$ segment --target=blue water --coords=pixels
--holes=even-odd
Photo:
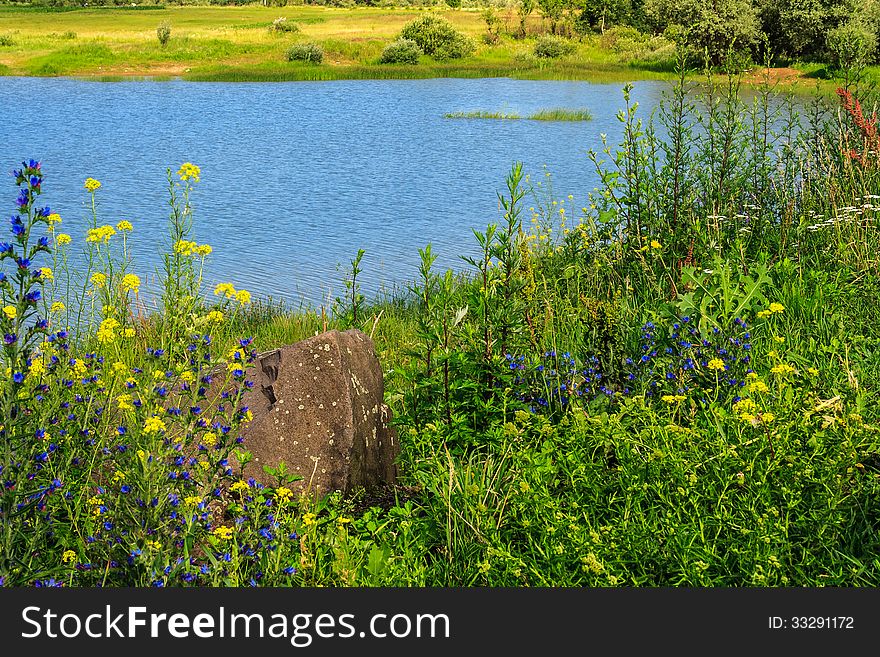
[[[367,297],[404,285],[417,276],[418,249],[431,242],[438,268],[463,268],[460,256],[476,250],[472,230],[500,220],[498,198],[511,165],[519,159],[533,182],[550,178],[556,197],[575,196],[572,205],[580,208],[598,181],[586,151],[602,148],[601,133],[616,144],[621,130],[615,115],[623,105],[622,84],[495,79],[257,83],[189,83],[181,81],[104,83],[79,80],[0,77],[0,169],[10,172],[25,158],[41,159],[45,175],[43,201],[64,218],[63,231],[73,234],[75,248],[82,248],[89,212],[82,184],[86,176],[99,179],[99,224],[131,220],[134,270],[151,288],[167,241],[167,170],[189,161],[201,166],[202,178],[193,196],[196,240],[214,247],[204,279],[209,286],[225,280],[258,296],[317,306],[344,292],[343,270],[360,247],[364,249],[362,284]],[[526,114],[555,107],[590,109],[595,120],[582,123],[444,119],[446,112],[484,110]],[[646,117],[668,87],[664,82],[637,81],[632,95]],[[1,189],[11,213],[15,194],[11,178]]]

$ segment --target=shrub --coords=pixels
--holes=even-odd
[[[877,37],[867,26],[855,21],[850,21],[828,32],[826,39],[826,45],[829,52],[831,63],[839,70],[857,70],[870,63],[877,47]]]
[[[534,52],[537,57],[548,58],[557,58],[571,54],[576,50],[576,45],[567,39],[561,37],[550,35],[544,35],[538,38],[535,47]]]
[[[293,45],[286,53],[287,61],[301,61],[313,64],[319,64],[322,62],[324,53],[323,48],[317,43],[310,42]]]
[[[165,47],[170,39],[171,33],[171,23],[166,20],[160,23],[157,28],[157,37],[161,46]]]
[[[389,44],[384,48],[380,57],[379,62],[383,64],[408,64],[413,65],[418,64],[419,58],[422,54],[422,50],[416,42],[410,39],[399,38]]]
[[[474,51],[475,45],[471,39],[456,30],[449,21],[441,17],[428,14],[413,20],[406,24],[401,31],[399,37],[414,41],[424,53],[439,59],[453,59],[465,57]]]
[[[269,32],[274,34],[293,33],[299,32],[299,26],[293,22],[289,22],[286,17],[278,17],[269,26]]]

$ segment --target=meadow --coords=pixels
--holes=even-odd
[[[480,251],[463,273],[436,270],[431,245],[423,247],[418,279],[394,296],[368,300],[360,291],[361,252],[350,263],[343,293],[331,309],[292,312],[226,282],[205,290],[201,274],[214,249],[191,239],[199,215],[190,194],[202,179],[197,163],[168,168],[169,213],[159,313],[139,313],[140,279],[130,271],[129,234],[139,228],[103,209],[100,180],[84,179],[82,192],[93,213],[86,235],[64,233],[64,210],[43,205],[54,175],[34,159],[16,165],[8,192],[9,232],[1,244],[0,367],[0,583],[9,586],[876,586],[880,583],[878,495],[880,491],[880,311],[880,145],[870,88],[841,88],[833,101],[818,95],[802,116],[789,96],[767,84],[745,101],[739,73],[709,78],[698,90],[683,69],[654,117],[641,116],[625,87],[620,102],[623,140],[589,156],[603,183],[582,208],[514,163],[500,190],[498,220],[473,234]],[[253,417],[240,401],[255,354],[333,327],[364,329],[376,342],[402,447],[397,485],[318,499],[294,494],[290,474],[276,469],[268,486],[242,478],[235,464],[249,458],[241,430]],[[85,251],[85,271],[68,266],[73,248]]]
[[[636,74],[640,79],[671,77],[670,42],[635,47],[631,53],[615,49],[613,39],[588,36],[578,41],[576,48],[563,56],[543,57],[534,55],[536,41],[551,25],[535,12],[521,24],[514,6],[498,10],[488,22],[484,10],[359,7],[355,10],[305,5],[280,7],[240,6],[36,7],[0,6],[0,75],[77,76],[108,80],[177,77],[193,80],[254,81],[459,77],[516,77],[532,79],[578,79],[624,81]],[[466,58],[439,58],[422,55],[417,64],[379,64],[382,52],[408,22],[426,14],[442,16],[476,44],[476,50]],[[321,64],[287,60],[285,55],[294,44],[315,43],[325,52]],[[163,22],[171,29],[164,45],[158,38],[157,30]],[[284,18],[285,29],[272,28],[278,18]],[[482,37],[494,34],[490,44]]]

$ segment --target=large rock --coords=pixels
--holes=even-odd
[[[303,478],[292,486],[320,496],[335,490],[348,491],[353,488],[394,482],[397,472],[395,460],[400,450],[396,432],[390,425],[391,411],[383,402],[383,374],[371,339],[359,330],[338,331],[334,330],[261,355],[248,373],[255,386],[245,394],[244,403],[253,411],[254,419],[244,430],[244,448],[255,457],[245,468],[244,475],[265,483],[275,483],[263,470],[264,466],[276,467],[283,460],[290,472]]]

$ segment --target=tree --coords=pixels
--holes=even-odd
[[[707,52],[711,66],[721,64],[731,50],[739,54],[751,52],[758,42],[760,32],[757,14],[749,0],[645,0],[646,19],[658,33],[673,26],[681,36],[692,58],[701,59]]]

